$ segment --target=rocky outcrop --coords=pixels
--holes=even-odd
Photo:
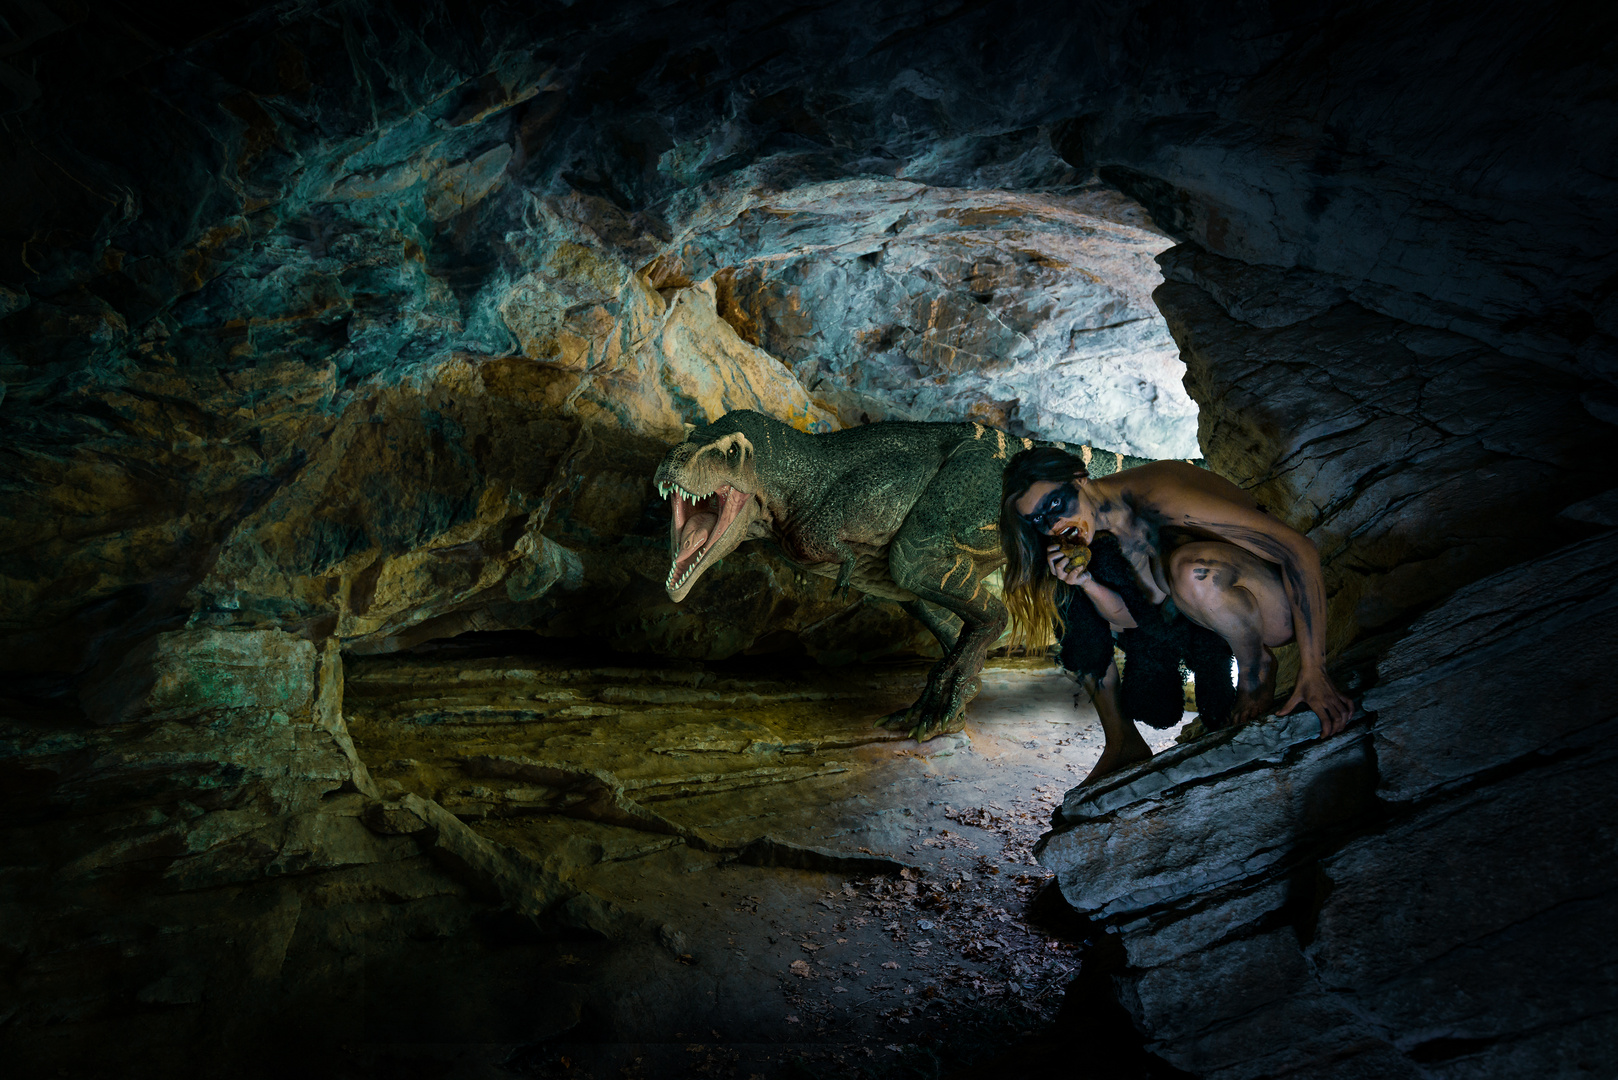
[[[1618,807],[1610,782],[1618,715],[1603,689],[1618,603],[1611,570],[1618,543],[1610,533],[1467,587],[1419,620],[1379,665],[1380,685],[1363,701],[1369,714],[1325,744],[1309,714],[1198,741],[1098,786],[1070,791],[1039,853],[1071,903],[1118,937],[1127,958],[1117,976],[1120,997],[1160,1058],[1198,1076],[1227,1078],[1287,1075],[1409,1077],[1602,1074],[1616,1066],[1610,967],[1618,957],[1601,925],[1618,887]]]
[[[784,360],[818,401],[847,425],[883,419],[978,420],[1009,432],[1095,445],[1145,457],[1196,457],[1194,406],[1181,386],[1184,369],[1150,294],[1161,277],[1150,258],[1170,245],[1135,203],[1096,183],[1036,193],[929,188],[912,182],[860,179],[734,196],[681,229],[683,238],[653,269],[658,276],[715,281],[721,310],[740,335]]]
[[[1618,432],[1604,392],[1548,364],[1505,355],[1465,333],[1415,324],[1373,311],[1366,284],[1302,270],[1255,267],[1185,244],[1160,255],[1167,281],[1154,293],[1188,364],[1187,387],[1200,406],[1199,435],[1211,468],[1253,492],[1261,504],[1312,538],[1321,552],[1330,600],[1329,643],[1342,676],[1363,687],[1371,682],[1369,666],[1415,614],[1482,575],[1591,534],[1593,524],[1563,511],[1612,487],[1608,463],[1618,456]]]
[[[1388,315],[1384,293],[1354,278],[1250,265],[1185,244],[1160,255],[1167,279],[1155,295],[1188,364],[1187,387],[1201,407],[1200,436],[1211,467],[1253,491],[1263,505],[1316,540],[1328,582],[1333,670],[1364,695],[1365,717],[1326,744],[1309,714],[1200,739],[1120,778],[1070,793],[1041,852],[1070,903],[1114,935],[1117,995],[1159,1058],[1205,1077],[1571,1075],[1612,1070],[1608,950],[1569,950],[1568,936],[1582,941],[1618,879],[1607,841],[1564,843],[1561,822],[1577,819],[1593,838],[1618,829],[1618,809],[1599,787],[1612,765],[1613,708],[1596,693],[1610,646],[1612,533],[1598,533],[1616,438],[1603,391],[1551,364],[1508,355],[1472,334]]]

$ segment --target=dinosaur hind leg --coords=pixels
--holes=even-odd
[[[1007,610],[984,581],[983,570],[999,553],[999,539],[996,530],[1001,464],[987,453],[956,455],[940,469],[895,536],[890,549],[890,572],[896,584],[916,595],[921,603],[956,616],[962,624],[958,635],[931,672],[924,693],[909,709],[884,721],[884,726],[904,729],[920,741],[965,727],[965,707],[981,688],[979,676],[985,656],[1006,626]]]
[[[959,638],[962,625],[961,621],[947,610],[921,600],[913,600],[901,603],[903,609],[923,624],[937,639],[947,653],[954,648]]]

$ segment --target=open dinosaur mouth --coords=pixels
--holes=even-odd
[[[660,494],[669,499],[672,509],[676,549],[665,586],[670,591],[679,589],[701,568],[714,545],[730,529],[750,494],[724,484],[707,496],[693,495],[677,485],[664,483],[659,485]]]

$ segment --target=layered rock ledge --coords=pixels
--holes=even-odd
[[[1382,661],[1363,714],[1343,734],[1322,743],[1312,714],[1269,720],[1170,751],[1103,784],[1069,792],[1038,852],[1068,901],[1123,945],[1116,992],[1158,1055],[1180,1069],[1209,1078],[1573,1076],[1609,1069],[1618,1039],[1618,993],[1610,976],[1618,951],[1605,925],[1618,888],[1617,710],[1608,692],[1610,656],[1618,655],[1618,589],[1612,572],[1618,541],[1611,533],[1473,584],[1424,616]]]

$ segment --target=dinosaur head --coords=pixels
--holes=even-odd
[[[757,470],[753,444],[743,432],[723,420],[693,431],[665,457],[653,478],[660,494],[671,502],[672,516],[670,553],[672,562],[664,588],[675,603],[684,599],[702,573],[746,539],[750,526],[763,516],[765,503]]]

